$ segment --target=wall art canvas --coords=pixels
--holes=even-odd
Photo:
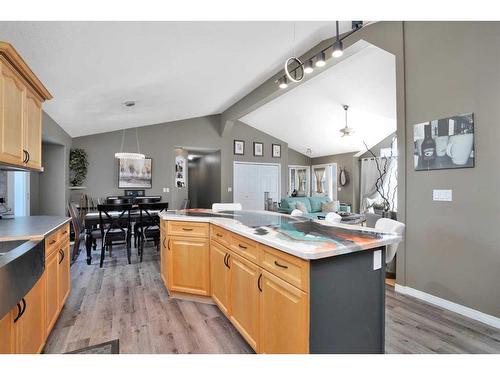
[[[263,143],[259,142],[255,142],[253,143],[254,147],[254,156],[262,157],[264,153],[263,150]]]
[[[152,158],[146,158],[144,159],[119,159],[119,176],[118,189],[148,189],[152,188]]]
[[[182,156],[176,156],[175,161],[175,186],[179,188],[183,188],[186,187],[185,174],[186,176],[186,162],[184,157]]]
[[[468,113],[437,120],[430,121],[414,125],[414,166],[416,171],[427,170],[466,168],[474,167],[475,163],[474,146],[474,117],[473,113]]]
[[[280,158],[281,156],[281,145],[277,144],[272,144],[272,157],[275,158]]]
[[[234,140],[233,149],[234,154],[237,155],[244,155],[244,150],[245,142],[242,140]]]

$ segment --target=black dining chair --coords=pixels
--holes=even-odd
[[[102,204],[98,205],[100,229],[101,233],[101,252],[100,267],[102,268],[104,260],[105,249],[111,254],[113,244],[126,244],[128,264],[131,264],[131,222],[130,213],[132,208],[132,204]]]
[[[160,237],[160,218],[159,213],[164,210],[168,210],[168,202],[158,202],[154,203],[141,203],[138,205],[139,209],[139,222],[135,225],[138,225],[137,229],[138,237],[138,250],[141,263],[143,259],[143,254],[144,244],[148,239],[152,239],[158,251],[159,251]]]
[[[138,205],[143,204],[155,203],[161,201],[161,196],[151,196],[149,197],[135,197],[135,199],[134,203]],[[138,244],[140,223],[136,222],[134,225],[134,245],[138,250],[138,254],[140,254]]]

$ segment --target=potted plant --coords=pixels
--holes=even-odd
[[[85,150],[77,148],[70,150],[70,158],[69,162],[70,174],[70,183],[72,187],[81,187],[86,178],[88,165],[87,154]]]

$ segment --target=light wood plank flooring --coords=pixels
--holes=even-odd
[[[93,265],[87,266],[84,251],[71,269],[72,281],[72,291],[57,323],[46,344],[44,353],[62,353],[116,339],[120,340],[120,353],[254,353],[215,305],[169,298],[159,274],[159,257],[153,247],[146,248],[143,262],[139,264],[134,248],[131,266],[126,263],[125,249],[117,247],[113,252],[113,258],[106,257],[104,268],[99,269],[97,252],[93,252]],[[386,353],[500,353],[500,331],[456,314],[395,292],[389,285],[386,290]]]

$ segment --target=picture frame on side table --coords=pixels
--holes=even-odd
[[[281,145],[279,144],[272,144],[272,157],[275,158],[281,158]]]
[[[264,147],[262,142],[253,142],[253,155],[257,157],[263,157],[264,155]]]
[[[234,155],[244,155],[245,143],[245,141],[241,140],[234,140],[233,145],[233,151]]]

